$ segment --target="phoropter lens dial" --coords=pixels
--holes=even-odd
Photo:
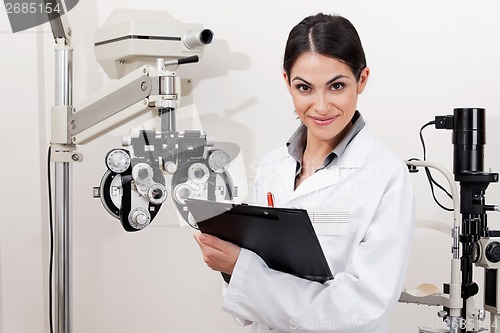
[[[131,159],[127,151],[120,149],[114,149],[109,152],[106,157],[106,164],[109,170],[115,173],[123,173],[129,168],[131,163]]]

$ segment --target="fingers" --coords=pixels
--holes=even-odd
[[[203,243],[200,239],[200,236],[203,235],[200,231],[198,231],[194,233],[193,236],[198,244],[199,245],[201,245],[199,246],[203,245]]]
[[[235,264],[240,252],[240,247],[236,245],[213,236],[197,232],[193,236],[197,242],[202,252],[204,261],[211,269],[226,273],[231,274],[234,268]]]
[[[200,246],[202,244],[207,246],[221,251],[225,253],[228,253],[227,249],[231,247],[232,243],[222,240],[221,239],[211,235],[199,232],[197,232],[194,236]]]
[[[217,263],[217,258],[225,254],[223,252],[207,243],[207,235],[200,232],[198,232],[193,235],[201,250],[203,257],[204,262],[212,269],[216,269]]]

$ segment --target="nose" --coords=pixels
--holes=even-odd
[[[326,95],[320,93],[316,95],[315,108],[316,112],[318,112],[318,114],[325,115],[328,113],[330,107],[330,103]]]

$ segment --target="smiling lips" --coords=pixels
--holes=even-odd
[[[322,117],[316,117],[310,116],[311,120],[313,121],[315,125],[320,126],[325,126],[329,125],[335,121],[337,117],[337,116],[330,117],[326,118]]]

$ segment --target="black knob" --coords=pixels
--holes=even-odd
[[[466,285],[462,285],[462,293],[461,291],[462,296],[464,299],[468,299],[468,298],[476,295],[479,291],[479,286],[474,282],[471,283]]]
[[[488,244],[485,250],[486,258],[490,261],[494,263],[496,263],[500,261],[500,243],[496,241],[495,241]]]

